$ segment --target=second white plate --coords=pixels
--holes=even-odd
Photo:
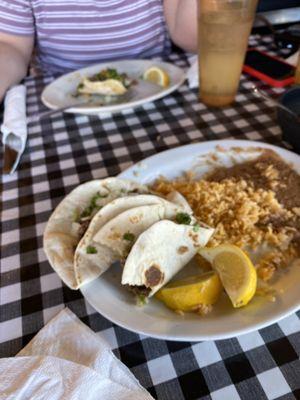
[[[93,114],[117,112],[143,105],[148,102],[156,100],[165,96],[176,90],[182,84],[186,78],[185,72],[177,66],[164,62],[157,62],[150,60],[125,60],[121,61],[98,64],[69,73],[60,77],[48,85],[44,90],[41,97],[44,104],[51,109],[57,109],[71,105],[78,104],[78,106],[71,107],[67,112],[83,114]],[[81,97],[75,98],[74,96],[78,85],[84,77],[89,77],[106,68],[114,68],[121,73],[125,73],[132,79],[139,79],[138,83],[129,89],[122,102],[114,104],[109,104],[98,106],[79,106],[85,100]],[[169,75],[170,79],[170,83],[167,88],[163,88],[140,79],[144,72],[153,65],[164,69]]]

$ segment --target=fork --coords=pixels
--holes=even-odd
[[[39,114],[31,116],[32,117],[27,118],[27,124],[29,124],[49,117],[58,113],[63,112],[70,109],[85,106],[89,106],[100,107],[106,105],[111,105],[120,104],[126,101],[126,102],[130,101],[133,97],[135,93],[125,93],[125,94],[112,99],[108,101],[108,96],[96,95],[94,96],[94,100],[92,101],[77,102],[69,105],[43,112]],[[99,100],[103,98],[103,101]]]

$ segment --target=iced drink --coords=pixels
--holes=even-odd
[[[234,1],[234,2],[218,0],[199,0],[198,31],[199,63],[200,85],[200,99],[206,104],[210,106],[222,107],[230,104],[234,101],[238,86],[247,47],[249,36],[253,22],[256,5],[256,1]]]

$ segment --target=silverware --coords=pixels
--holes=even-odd
[[[63,112],[73,108],[84,107],[100,107],[108,105],[115,105],[130,101],[135,95],[133,92],[128,93],[128,92],[123,95],[119,96],[111,96],[93,95],[92,98],[87,101],[77,102],[69,105],[43,112],[37,115],[27,118],[27,124],[43,119],[48,118],[53,115],[57,113]]]
[[[274,105],[282,109],[292,115],[298,121],[300,121],[300,116],[295,113],[291,110],[282,104],[278,101],[274,99],[260,90],[257,86],[253,85],[252,85],[251,89],[256,96],[261,97],[268,101]]]
[[[28,118],[27,119],[27,124],[29,124],[33,122],[35,122],[42,119],[48,118],[51,116],[56,114],[67,110],[76,107],[88,106],[93,105],[89,102],[85,102],[78,103],[66,106],[56,109],[54,109],[40,113],[40,114],[32,116]]]
[[[18,165],[21,156],[19,151],[15,149],[20,149],[21,145],[21,139],[13,133],[12,132],[7,135],[6,139],[6,143],[4,145],[3,167],[3,173],[6,174],[12,174],[16,169]]]
[[[18,152],[6,145],[4,145],[4,149],[3,166],[3,173],[5,174],[9,174],[13,172],[14,170],[14,165],[18,156]]]

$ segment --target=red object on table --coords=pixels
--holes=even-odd
[[[251,48],[247,50],[246,56],[245,63],[243,67],[243,71],[270,85],[274,87],[284,87],[293,84],[294,82],[295,67],[288,63],[277,57],[272,56],[265,52],[259,50],[255,48]]]

